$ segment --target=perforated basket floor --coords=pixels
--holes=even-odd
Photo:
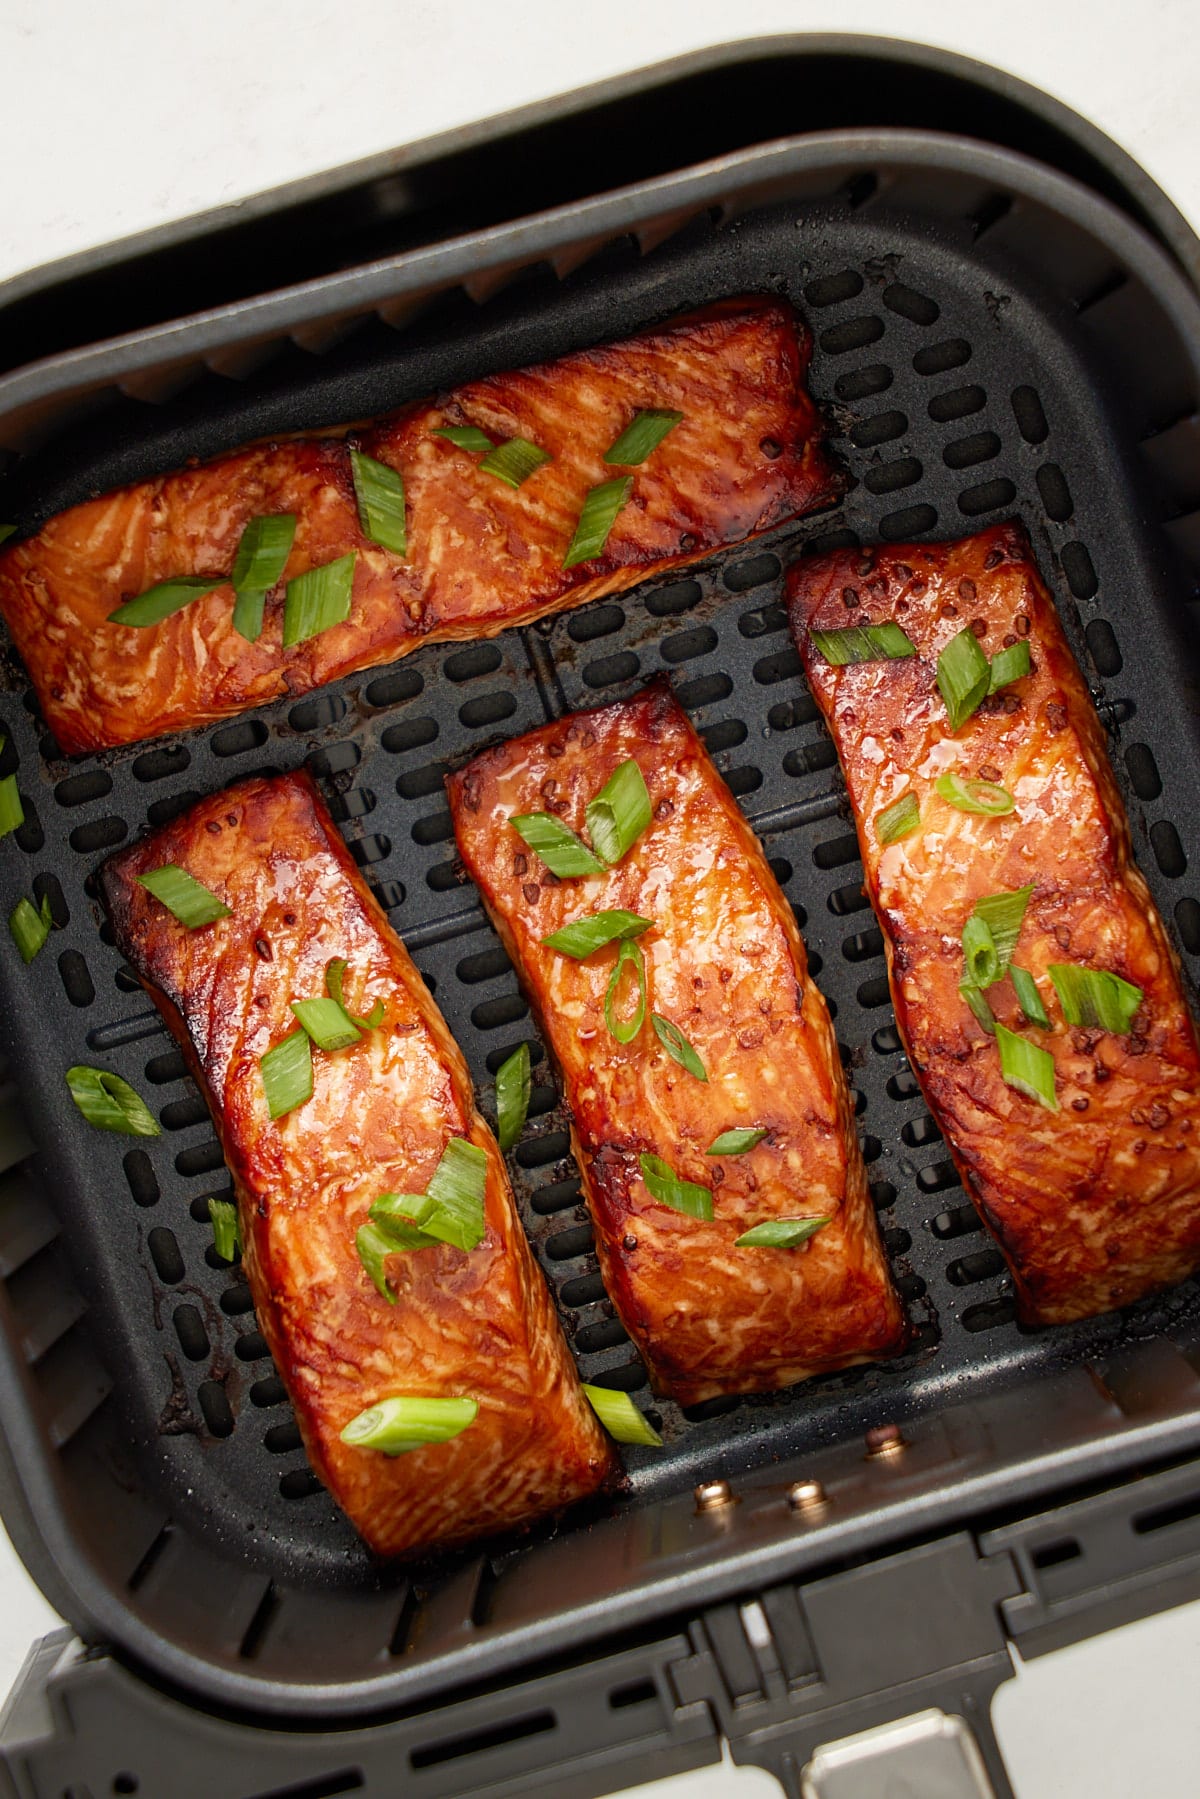
[[[939,221],[900,208],[869,173],[820,202],[780,204],[721,225],[707,213],[649,256],[619,241],[560,284],[543,263],[486,305],[453,294],[403,335],[374,319],[320,358],[292,345],[236,384],[211,371],[166,406],[129,398],[13,470],[5,503],[26,523],[89,491],[259,433],[381,410],[431,387],[612,335],[721,295],[766,288],[790,295],[817,339],[811,382],[857,484],[841,508],[658,584],[477,645],[425,648],[402,662],[208,732],[68,764],[47,739],[10,650],[0,693],[1,774],[18,767],[27,820],[3,852],[6,911],[20,889],[49,894],[58,929],[30,971],[5,967],[7,1047],[42,1157],[6,1177],[0,1240],[8,1319],[59,1466],[54,1487],[74,1527],[91,1531],[83,1476],[99,1466],[126,1488],[126,1505],[109,1508],[107,1553],[131,1608],[213,1660],[246,1667],[263,1657],[307,1680],[319,1678],[311,1637],[334,1620],[353,1650],[327,1649],[340,1670],[420,1655],[434,1605],[453,1608],[453,1570],[427,1569],[416,1582],[376,1569],[310,1472],[241,1276],[214,1257],[206,1201],[229,1184],[205,1106],[164,1028],[113,947],[92,883],[104,854],[210,791],[254,772],[307,765],[468,1057],[486,1110],[493,1071],[520,1040],[531,1042],[537,1071],[528,1127],[510,1162],[523,1217],[585,1379],[631,1390],[663,1430],[665,1449],[627,1453],[635,1503],[860,1432],[868,1424],[1089,1358],[1104,1347],[1200,1317],[1191,1286],[1117,1317],[1035,1334],[1015,1325],[1001,1261],[982,1233],[901,1053],[840,775],[785,630],[780,571],[794,555],[833,543],[958,535],[1012,514],[1025,520],[1106,724],[1141,863],[1188,965],[1200,958],[1200,911],[1194,879],[1200,772],[1188,684],[1198,670],[1184,626],[1189,587],[1158,529],[1168,505],[1133,450],[1140,431],[1167,442],[1195,395],[1153,392],[1137,421],[1117,408],[1103,354],[1120,337],[1127,284],[1111,260],[1076,249],[1077,303],[1038,288],[1006,255],[1038,256],[1019,208],[972,205]],[[760,837],[805,932],[813,973],[834,1014],[885,1240],[918,1336],[905,1358],[774,1395],[680,1410],[657,1400],[601,1286],[554,1082],[512,969],[457,862],[441,778],[459,759],[564,712],[626,695],[664,669]],[[138,1145],[89,1133],[65,1099],[63,1069],[80,1060],[115,1069],[146,1095],[165,1127],[161,1139]],[[488,1581],[464,1588],[473,1625],[488,1623]],[[217,1608],[198,1540],[225,1565]]]

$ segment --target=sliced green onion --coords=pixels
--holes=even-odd
[[[635,416],[605,453],[605,464],[628,467],[641,465],[684,417],[683,412],[660,409],[643,409],[636,412]]]
[[[24,821],[23,806],[18,789],[16,775],[11,774],[0,779],[0,838],[19,828]],[[5,739],[0,737],[0,749]]]
[[[159,1125],[135,1090],[117,1074],[84,1065],[76,1065],[67,1070],[66,1081],[76,1106],[86,1120],[96,1128],[137,1137],[154,1137],[161,1134]]]
[[[604,872],[604,865],[579,837],[552,815],[544,812],[510,816],[508,822],[549,869],[561,878],[585,876]]]
[[[510,1150],[519,1138],[526,1120],[531,1093],[531,1057],[528,1043],[522,1043],[501,1065],[496,1073],[497,1133],[501,1151]]]
[[[995,1020],[989,1004],[979,987],[968,980],[964,980],[959,987],[960,994],[983,1029],[990,1034],[994,1034]]]
[[[244,529],[236,552],[230,579],[236,595],[233,617],[234,628],[249,641],[256,641],[262,630],[265,595],[281,579],[294,539],[297,520],[293,513],[252,518]]]
[[[302,1027],[291,1033],[260,1058],[260,1071],[270,1116],[274,1120],[285,1115],[311,1098],[313,1090],[313,1070],[310,1038]]]
[[[633,487],[633,477],[626,476],[614,479],[591,488],[586,495],[575,530],[562,565],[564,569],[569,569],[598,556],[604,551],[608,536],[619,513],[629,500]]]
[[[137,882],[170,911],[188,929],[199,928],[231,915],[231,910],[217,895],[178,865],[167,864],[138,877]]]
[[[365,1031],[374,1031],[384,1020],[386,1009],[383,999],[377,999],[366,1016],[351,1013],[343,997],[343,980],[348,965],[345,958],[334,958],[327,964],[325,975],[327,995],[341,1007],[351,1022]]]
[[[957,732],[973,714],[988,694],[991,670],[990,665],[973,631],[969,627],[962,630],[946,644],[939,654],[937,664],[937,684],[947,708],[952,732]]]
[[[410,1396],[397,1396],[384,1399],[358,1414],[340,1433],[342,1441],[351,1447],[376,1450],[393,1457],[429,1444],[438,1444],[459,1436],[474,1420],[478,1411],[478,1401],[468,1397],[445,1398]]]
[[[1033,975],[1026,970],[1015,965],[1010,965],[1009,973],[1017,1000],[1026,1019],[1043,1028],[1048,1028],[1050,1022]]]
[[[593,799],[587,804],[585,813],[589,836],[596,852],[607,865],[614,866],[620,861],[651,822],[652,812],[650,797],[639,764],[632,758],[620,764]]]
[[[803,1218],[785,1218],[765,1221],[735,1239],[735,1247],[771,1247],[789,1249],[800,1247],[831,1221],[831,1216]]]
[[[640,1154],[639,1164],[643,1179],[652,1199],[701,1221],[712,1221],[714,1215],[712,1191],[702,1186],[683,1180],[660,1158],[651,1154]]]
[[[644,1024],[646,1012],[646,982],[644,958],[638,943],[623,939],[606,988],[604,1007],[606,1025],[611,1035],[622,1045],[626,1045],[636,1038]],[[625,967],[632,964],[638,991],[638,1001],[634,1013],[623,1022],[616,1017],[618,992]]]
[[[470,1253],[486,1236],[485,1208],[487,1152],[464,1139],[451,1136],[424,1196],[386,1194],[370,1208],[371,1221],[389,1231],[397,1224],[416,1228],[428,1238],[447,1243]],[[397,1243],[396,1247],[421,1247]]]
[[[704,1153],[709,1156],[735,1156],[747,1153],[768,1135],[766,1128],[735,1128],[722,1133],[713,1142]]]
[[[936,790],[940,797],[953,807],[965,813],[989,816],[1001,816],[1011,813],[1015,806],[1014,798],[1004,786],[987,781],[966,779],[953,772],[947,772],[937,779]]]
[[[17,532],[18,528],[15,524],[0,524],[0,544],[6,541]]]
[[[637,937],[651,927],[652,921],[630,911],[617,909],[603,911],[572,921],[541,940],[543,944],[576,960],[583,960],[612,941]]]
[[[124,603],[108,615],[108,622],[133,627],[145,627],[154,625],[200,598],[229,583],[226,576],[214,577],[177,577],[158,584],[131,600]]]
[[[366,539],[400,556],[407,554],[407,537],[404,482],[398,471],[352,448],[350,459],[360,527]]]
[[[1027,640],[1021,640],[997,653],[990,661],[989,693],[993,693],[1007,685],[1030,674],[1032,666],[1030,648]]]
[[[407,1246],[395,1241],[389,1233],[374,1224],[367,1224],[357,1230],[355,1240],[357,1253],[363,1266],[380,1295],[390,1304],[396,1304],[396,1293],[387,1278],[385,1266],[386,1257]]]
[[[283,648],[290,648],[319,634],[346,619],[350,614],[356,554],[352,551],[332,562],[313,569],[289,581],[286,590],[283,626]]]
[[[482,430],[474,426],[437,428],[432,432],[433,436],[445,439],[457,447],[472,453],[487,452],[492,450],[493,442]]]
[[[1051,1111],[1060,1109],[1055,1092],[1055,1063],[1052,1055],[1030,1040],[1013,1032],[997,1021],[995,1028],[1002,1077],[1008,1085]]]
[[[20,898],[8,921],[10,933],[24,963],[28,966],[34,959],[47,939],[53,924],[48,897],[44,896],[37,910],[27,898]]]
[[[696,1051],[677,1025],[656,1013],[651,1012],[651,1021],[655,1033],[671,1058],[699,1081],[706,1082],[708,1078],[704,1065]]]
[[[584,1394],[606,1431],[618,1442],[650,1446],[662,1446],[662,1439],[626,1392],[582,1383]]]
[[[910,791],[876,814],[875,827],[879,843],[885,846],[910,836],[920,826],[920,807],[915,795]]]
[[[521,437],[515,437],[495,446],[479,465],[480,470],[494,476],[517,490],[539,468],[552,460],[550,455],[528,440]]]
[[[240,1235],[238,1211],[236,1205],[230,1202],[211,1197],[208,1201],[208,1209],[213,1232],[214,1246],[217,1256],[231,1264],[240,1245]]]
[[[999,966],[998,980],[1007,971],[1017,944],[1030,897],[1034,889],[1032,882],[1023,888],[981,897],[976,903],[972,914],[986,924],[992,935]]]
[[[345,1048],[361,1040],[361,1032],[340,1004],[332,998],[323,998],[290,1002],[291,1010],[308,1036],[321,1050],[331,1053]]]
[[[811,640],[821,656],[834,667],[880,660],[906,659],[916,654],[915,646],[901,627],[892,620],[881,623],[828,630],[813,630],[810,634]]]
[[[967,920],[962,933],[962,941],[967,983],[982,990],[999,980],[1003,972],[993,934],[985,919],[973,913]]]
[[[1067,1023],[1073,1026],[1096,1027],[1117,1034],[1128,1034],[1143,997],[1143,990],[1109,971],[1089,968],[1074,964],[1050,964],[1047,971],[1055,988]]]

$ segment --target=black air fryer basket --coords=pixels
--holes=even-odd
[[[364,417],[443,386],[608,339],[724,295],[770,290],[793,299],[816,338],[811,385],[855,482],[843,504],[683,573],[486,642],[440,646],[207,731],[67,762],[47,733],[11,649],[0,664],[0,775],[17,769],[27,822],[0,849],[5,913],[21,891],[48,895],[58,928],[31,969],[0,957],[0,1041],[10,1084],[0,1200],[0,1503],[33,1577],[75,1628],[41,1644],[0,1725],[0,1791],[30,1799],[83,1795],[586,1794],[717,1759],[720,1733],[796,1793],[815,1746],[931,1708],[930,1742],[970,1773],[975,1732],[996,1794],[1008,1791],[986,1715],[1015,1641],[1029,1655],[1200,1590],[1200,1293],[1194,1283],[1110,1317],[1046,1331],[1017,1326],[1003,1267],[964,1194],[900,1049],[842,782],[785,628],[781,571],[796,555],[849,542],[954,537],[1015,514],[1025,521],[1105,723],[1139,858],[1190,975],[1200,959],[1200,666],[1192,615],[1200,569],[1200,244],[1144,175],[1084,123],[1018,84],[935,52],[855,40],[788,39],[720,51],[388,159],[53,269],[0,291],[2,514],[24,529],[93,493],[268,434]],[[536,1058],[530,1125],[511,1162],[521,1211],[585,1379],[631,1391],[661,1421],[664,1449],[627,1451],[631,1493],[541,1529],[403,1571],[377,1568],[309,1470],[240,1273],[214,1257],[206,1201],[229,1186],[205,1103],[103,924],[93,876],[111,849],[236,778],[303,765],[314,771],[353,852],[434,991],[485,1098],[498,1063],[523,1040]],[[760,837],[800,920],[843,1050],[885,1241],[917,1335],[900,1361],[685,1411],[657,1400],[601,1286],[556,1087],[511,967],[456,859],[441,777],[466,755],[572,709],[623,697],[665,670]],[[69,1103],[62,1072],[81,1060],[118,1071],[151,1100],[164,1134],[146,1144],[90,1134]]]

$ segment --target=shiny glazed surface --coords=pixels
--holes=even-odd
[[[48,723],[65,753],[97,750],[207,723],[402,656],[425,640],[483,637],[626,586],[834,500],[840,485],[821,447],[822,426],[803,384],[810,356],[809,336],[786,302],[754,297],[723,303],[623,342],[580,352],[550,364],[486,378],[352,433],[266,443],[104,496],[57,516],[33,537],[0,553],[0,609],[28,669]],[[152,627],[109,624],[117,605],[172,577],[228,574],[244,527],[254,516],[295,513],[297,531],[282,581],[267,598],[263,634],[252,644],[232,628],[233,590],[224,585]],[[285,581],[354,551],[357,557],[349,618],[286,651],[281,642]],[[403,558],[368,542],[360,529],[349,459],[350,444],[403,474],[409,544]],[[496,442],[522,435],[553,455],[517,491],[478,469],[480,459],[431,434],[440,427],[470,424]],[[599,556],[568,571],[561,566],[589,487],[631,473],[635,488]],[[605,465],[603,454],[641,407],[680,410],[685,417],[643,465],[627,471]]]
[[[118,941],[176,1033],[209,1102],[238,1196],[246,1268],[259,1322],[292,1400],[311,1464],[373,1550],[392,1556],[520,1525],[592,1492],[615,1471],[613,1454],[583,1395],[544,1282],[520,1226],[499,1147],[475,1107],[466,1064],[411,960],[376,905],[306,774],[246,782],[210,798],[104,866],[103,884]],[[451,1135],[469,1138],[488,1154],[485,1240],[469,1254],[444,1244],[387,1259],[396,1306],[377,1293],[360,1262],[353,1240],[373,1201],[386,1191],[422,1193]],[[294,1027],[289,1001],[323,994],[326,963],[346,957],[345,1002],[360,1013],[381,997],[387,1008],[383,1026],[349,1049],[329,1056],[315,1049],[313,1099],[274,1123],[268,1115],[258,1058]],[[364,1408],[395,1394],[475,1397],[479,1415],[459,1437],[393,1458],[340,1443],[339,1431]],[[139,874],[168,862],[181,864],[232,908],[232,916],[190,932],[135,882]]]
[[[667,686],[656,684],[628,702],[566,718],[478,757],[447,781],[458,846],[529,992],[563,1076],[605,1284],[659,1391],[689,1405],[720,1394],[780,1388],[815,1372],[886,1355],[902,1346],[907,1333],[880,1244],[834,1034],[824,1002],[810,979],[796,922],[752,831]],[[654,819],[620,864],[602,875],[559,882],[506,822],[511,814],[547,808],[578,833],[586,803],[622,761],[635,757],[649,789]],[[607,908],[626,908],[654,921],[639,940],[647,966],[648,1022],[625,1047],[607,1031],[603,1000],[618,948],[613,944],[578,963],[541,942],[571,919]],[[644,1151],[659,1156],[680,1176],[712,1190],[715,1216],[708,1224],[651,1199],[638,1165]],[[766,1219],[824,1215],[832,1220],[801,1249],[735,1247],[735,1238]],[[671,1059],[650,1028],[650,1008],[677,1024],[699,1055],[709,1078],[703,1083]],[[735,1127],[766,1127],[769,1136],[746,1155],[709,1158],[704,1152],[719,1134]]]
[[[968,1190],[1013,1270],[1020,1314],[1027,1322],[1063,1322],[1112,1309],[1186,1277],[1200,1264],[1200,1055],[1175,956],[1131,850],[1129,828],[1094,707],[1020,525],[1006,523],[958,543],[840,552],[796,565],[789,578],[791,624],[808,678],[836,743],[853,805],[869,894],[884,932],[893,998],[911,1064]],[[996,1046],[960,997],[962,927],[979,897],[1035,884],[1013,959],[1036,978],[1051,1029],[1028,1025],[1007,979],[986,991],[996,1019],[1053,1053],[1060,1110],[1052,1113],[1002,1081]],[[968,625],[989,656],[1024,636],[1030,644],[1034,672],[993,696],[953,735],[935,679],[938,651]],[[1145,992],[1129,1036],[1067,1026],[1046,969],[1050,963],[1077,963],[1114,972]],[[908,659],[832,668],[817,652],[808,632],[888,620],[900,623],[919,652]],[[1016,799],[1013,813],[995,818],[958,812],[934,793],[934,781],[946,771],[1002,783]],[[921,805],[920,832],[883,848],[874,823],[878,813],[910,789]]]

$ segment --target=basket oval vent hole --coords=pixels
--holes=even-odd
[[[145,1152],[139,1149],[131,1149],[123,1157],[123,1166],[131,1195],[136,1205],[145,1208],[156,1205],[160,1196],[160,1189],[151,1163]]]
[[[931,398],[928,404],[929,417],[939,423],[948,423],[971,415],[983,409],[986,403],[986,394],[983,388],[973,383],[948,390]]]
[[[473,699],[462,706],[459,711],[460,722],[469,729],[476,729],[497,724],[512,716],[517,709],[517,700],[511,692],[497,691]]]
[[[1093,598],[1098,589],[1098,579],[1089,553],[1083,544],[1076,541],[1063,546],[1060,556],[1062,567],[1074,598],[1083,600]]]
[[[65,808],[72,808],[106,796],[112,789],[112,777],[104,770],[94,770],[72,776],[58,782],[55,788],[55,797],[58,803]]]
[[[851,832],[820,843],[813,848],[813,861],[817,867],[825,870],[846,865],[857,860],[859,855],[859,846],[857,836]]]
[[[877,928],[870,928],[844,940],[842,944],[842,953],[845,959],[851,962],[859,962],[876,958],[883,953],[883,939],[881,931]]]
[[[174,1232],[165,1227],[157,1227],[149,1232],[147,1243],[156,1271],[163,1282],[169,1285],[174,1285],[184,1278],[185,1266]]]
[[[1162,784],[1156,761],[1150,748],[1142,742],[1129,744],[1125,751],[1125,759],[1132,786],[1139,799],[1149,801],[1158,798],[1162,791]]]
[[[352,856],[360,868],[368,867],[385,859],[391,852],[392,846],[390,838],[383,834],[371,834],[349,845]]]
[[[443,663],[443,670],[448,679],[459,683],[493,673],[501,666],[503,658],[501,650],[493,643],[482,643],[448,656]]]
[[[312,1497],[322,1492],[321,1484],[315,1475],[308,1469],[295,1469],[282,1475],[278,1483],[278,1490],[282,1498],[289,1501],[298,1501]]]
[[[864,484],[869,492],[879,495],[892,493],[916,484],[922,478],[923,466],[917,458],[907,457],[868,469],[864,477]]]
[[[837,273],[812,280],[805,286],[804,295],[810,306],[819,309],[855,298],[863,291],[863,279],[856,270],[846,269]]]
[[[889,1003],[890,997],[889,984],[886,975],[879,975],[861,983],[857,990],[856,998],[863,1009],[872,1009]]]
[[[647,1385],[646,1371],[639,1359],[615,1368],[597,1372],[592,1377],[591,1384],[617,1391],[634,1392]],[[724,1398],[707,1402],[730,1410],[741,1402],[736,1398]]]
[[[783,760],[783,771],[790,776],[799,777],[833,767],[837,761],[836,750],[831,740],[823,738],[804,747],[788,751]]]
[[[869,906],[869,901],[860,882],[835,889],[829,894],[827,902],[830,911],[836,916],[846,916],[865,909]]]
[[[547,1166],[568,1156],[570,1151],[569,1137],[565,1131],[553,1131],[544,1136],[523,1142],[516,1148],[516,1160],[521,1167],[532,1169]]]
[[[738,620],[738,629],[741,636],[753,640],[785,629],[787,624],[787,615],[783,605],[772,603],[766,606],[755,608],[741,615]]]
[[[268,1452],[272,1454],[280,1454],[291,1453],[300,1448],[301,1444],[300,1432],[294,1419],[270,1427],[264,1432],[263,1443]]]
[[[176,1308],[173,1318],[176,1333],[185,1356],[194,1363],[207,1359],[210,1352],[210,1341],[200,1312],[194,1305],[185,1304]]]
[[[939,1240],[950,1241],[962,1236],[980,1232],[983,1226],[973,1205],[965,1204],[938,1214],[931,1223],[930,1230]]]
[[[883,337],[885,329],[882,319],[875,315],[868,314],[849,319],[828,328],[821,334],[820,343],[822,350],[829,355],[840,355],[864,348]]]
[[[212,750],[218,757],[228,757],[263,747],[269,735],[266,725],[260,720],[249,719],[239,721],[214,733],[210,740]]]
[[[971,487],[961,492],[958,497],[958,508],[965,516],[975,517],[987,512],[1010,506],[1016,497],[1016,488],[1013,482],[1005,477],[997,477],[989,481]]]
[[[197,1400],[206,1424],[212,1436],[221,1440],[231,1435],[235,1426],[235,1418],[223,1384],[216,1381],[205,1381],[200,1384],[197,1393]]]
[[[933,299],[901,282],[891,284],[883,290],[881,297],[884,305],[894,313],[924,327],[931,326],[940,317],[940,307]]]
[[[58,966],[64,990],[73,1007],[82,1008],[91,1005],[95,997],[95,989],[86,963],[82,955],[74,950],[66,950],[58,957]]]
[[[506,1043],[488,1052],[486,1059],[486,1066],[489,1073],[494,1075],[506,1059],[520,1047],[520,1041]],[[545,1056],[542,1047],[536,1040],[526,1039],[533,1067],[537,1068]]]
[[[148,1080],[154,1085],[165,1085],[184,1078],[188,1072],[187,1065],[182,1050],[175,1048],[151,1058],[145,1065],[145,1073]]]
[[[186,790],[152,803],[147,809],[147,821],[151,827],[156,828],[169,822],[200,801],[201,796],[196,790]]]
[[[412,827],[411,834],[414,842],[425,847],[451,841],[454,835],[451,815],[446,811],[417,820]]]
[[[366,688],[364,697],[368,705],[377,708],[384,708],[418,696],[424,689],[424,678],[413,668],[398,671],[371,682]],[[294,724],[297,707],[290,716]]]
[[[549,1216],[561,1211],[573,1208],[581,1202],[581,1188],[578,1176],[560,1181],[548,1183],[536,1191],[531,1200],[533,1211],[542,1216]],[[575,1304],[584,1302],[566,1300],[564,1289],[564,1303]],[[596,1297],[603,1297],[603,1287]]]
[[[859,448],[872,448],[903,437],[908,428],[908,417],[900,410],[890,410],[867,417],[854,426],[850,434],[852,440]]]
[[[298,733],[307,734],[339,723],[349,708],[346,700],[341,694],[325,693],[300,701],[289,710],[288,719],[290,727]],[[422,683],[417,675],[417,692]],[[376,682],[375,686],[382,686],[383,682]]]
[[[606,1296],[606,1290],[601,1276],[596,1273],[571,1278],[564,1282],[560,1290],[560,1299],[569,1308],[578,1308],[604,1300]]]
[[[753,675],[756,682],[761,685],[773,685],[796,676],[802,671],[798,652],[792,647],[774,653],[757,661],[753,667]]]
[[[593,1248],[594,1240],[591,1225],[582,1225],[574,1229],[557,1233],[546,1241],[544,1247],[546,1255],[553,1261],[574,1260],[588,1253]]]
[[[933,505],[921,504],[885,515],[879,522],[879,531],[881,538],[891,541],[903,540],[921,535],[933,529],[937,523],[937,513]]]
[[[702,590],[697,582],[690,580],[676,583],[649,595],[646,601],[647,610],[655,617],[675,616],[689,610],[699,602],[702,596]]]
[[[277,1375],[273,1374],[256,1381],[251,1385],[249,1394],[252,1404],[256,1407],[265,1409],[283,1403],[286,1398],[286,1391],[282,1382]]]
[[[222,1311],[228,1316],[241,1316],[253,1312],[253,1299],[249,1286],[242,1281],[238,1281],[221,1294],[219,1303]]]
[[[874,1032],[872,1038],[872,1045],[878,1054],[887,1055],[895,1053],[901,1049],[902,1045],[898,1030],[894,1025],[885,1025]]]
[[[125,820],[113,815],[109,816],[80,825],[71,831],[69,839],[72,848],[78,853],[89,854],[114,846],[123,841],[129,831]]]
[[[953,1261],[946,1269],[947,1277],[954,1286],[967,1286],[1002,1274],[1005,1265],[998,1251],[990,1247]]]
[[[788,731],[812,722],[817,717],[817,707],[809,694],[792,700],[778,703],[771,707],[768,713],[768,726],[774,732]]]
[[[1068,483],[1061,469],[1055,463],[1048,463],[1037,469],[1036,482],[1045,510],[1050,519],[1056,522],[1062,522],[1070,518],[1073,512],[1073,501]]]
[[[748,765],[727,772],[724,777],[726,784],[736,798],[758,790],[763,782],[762,772],[756,767]]]
[[[1174,913],[1175,921],[1185,948],[1189,954],[1200,954],[1200,903],[1191,898],[1185,898],[1177,902]]]
[[[707,705],[715,704],[729,697],[733,684],[729,676],[723,673],[702,676],[679,685],[675,690],[675,698],[686,711],[695,711]]]
[[[629,1340],[626,1332],[618,1320],[600,1320],[595,1324],[584,1327],[577,1332],[574,1341],[579,1353],[588,1354],[616,1346]]]
[[[1014,389],[1010,397],[1012,409],[1022,438],[1031,445],[1039,445],[1045,441],[1050,431],[1039,395],[1031,386],[1022,385]]]
[[[625,651],[587,663],[582,672],[584,682],[590,687],[600,688],[632,680],[638,673],[640,664],[637,655],[630,651]]]
[[[961,1315],[961,1323],[964,1329],[973,1334],[979,1333],[1011,1323],[1015,1317],[1015,1304],[1010,1298],[998,1298],[967,1307]]]
[[[619,605],[609,604],[594,608],[590,608],[569,618],[567,626],[568,634],[575,643],[584,643],[614,633],[625,625],[625,613]]]
[[[265,1340],[258,1331],[250,1331],[238,1337],[235,1343],[235,1353],[239,1360],[247,1362],[262,1360],[268,1357],[269,1351]]]
[[[958,1174],[952,1162],[947,1160],[937,1162],[917,1172],[917,1187],[924,1193],[933,1193],[948,1190],[960,1184]]]
[[[923,347],[915,353],[912,359],[912,365],[916,373],[925,377],[935,376],[964,365],[969,361],[972,353],[970,343],[961,338],[945,339],[936,344]]]
[[[181,1151],[175,1158],[176,1171],[184,1177],[214,1172],[224,1167],[224,1159],[219,1143],[214,1139],[208,1142],[197,1145]]]
[[[61,930],[69,924],[70,914],[59,881],[55,875],[48,873],[36,875],[33,881],[33,894],[40,907],[43,900],[47,902],[54,925]]]
[[[512,963],[504,949],[498,944],[484,951],[462,958],[457,965],[456,972],[458,980],[472,985],[497,978],[512,972]]]
[[[660,650],[663,660],[670,664],[675,665],[707,655],[716,648],[718,640],[716,631],[706,625],[684,632],[677,633],[661,641]]]
[[[1151,826],[1149,836],[1156,860],[1163,874],[1170,878],[1179,878],[1187,869],[1187,859],[1175,826],[1167,820],[1158,820]]]
[[[335,795],[329,802],[329,810],[336,823],[343,824],[355,819],[368,816],[377,806],[377,796],[369,787],[351,788],[347,793]],[[311,759],[313,763],[324,759],[319,756]]]
[[[777,579],[782,571],[778,557],[770,552],[765,552],[754,557],[736,562],[724,570],[722,578],[725,586],[729,591],[740,593]]]
[[[396,784],[397,791],[404,799],[416,799],[444,793],[444,767],[435,762],[410,771],[398,777]]]
[[[306,758],[306,765],[316,777],[330,779],[336,775],[347,772],[357,766],[360,759],[358,746],[349,739],[315,752]]]
[[[780,856],[769,857],[769,867],[776,880],[781,886],[785,886],[791,878],[794,871],[793,865],[787,858]]]
[[[208,1107],[202,1096],[197,1092],[165,1105],[160,1114],[160,1121],[167,1130],[174,1131],[190,1128],[207,1121],[210,1116]]]
[[[885,391],[892,385],[894,378],[893,371],[887,364],[879,363],[869,365],[838,377],[835,383],[835,396],[845,402],[857,401]]]
[[[439,729],[437,722],[431,718],[415,718],[387,727],[382,734],[380,741],[383,748],[390,753],[402,753],[431,742],[437,738]]]
[[[525,1019],[528,1015],[528,1004],[520,993],[511,993],[483,1001],[472,1009],[471,1018],[477,1029],[487,1031]]]
[[[886,1088],[889,1097],[898,1101],[908,1101],[918,1096],[920,1089],[916,1078],[911,1069],[906,1067],[899,1073],[889,1078]]]
[[[980,432],[955,440],[943,448],[943,460],[948,468],[959,470],[993,459],[1001,450],[1001,441],[994,432]]]
[[[1105,619],[1092,619],[1085,628],[1085,637],[1089,653],[1097,672],[1103,677],[1110,678],[1122,672],[1123,658],[1111,625]]]

